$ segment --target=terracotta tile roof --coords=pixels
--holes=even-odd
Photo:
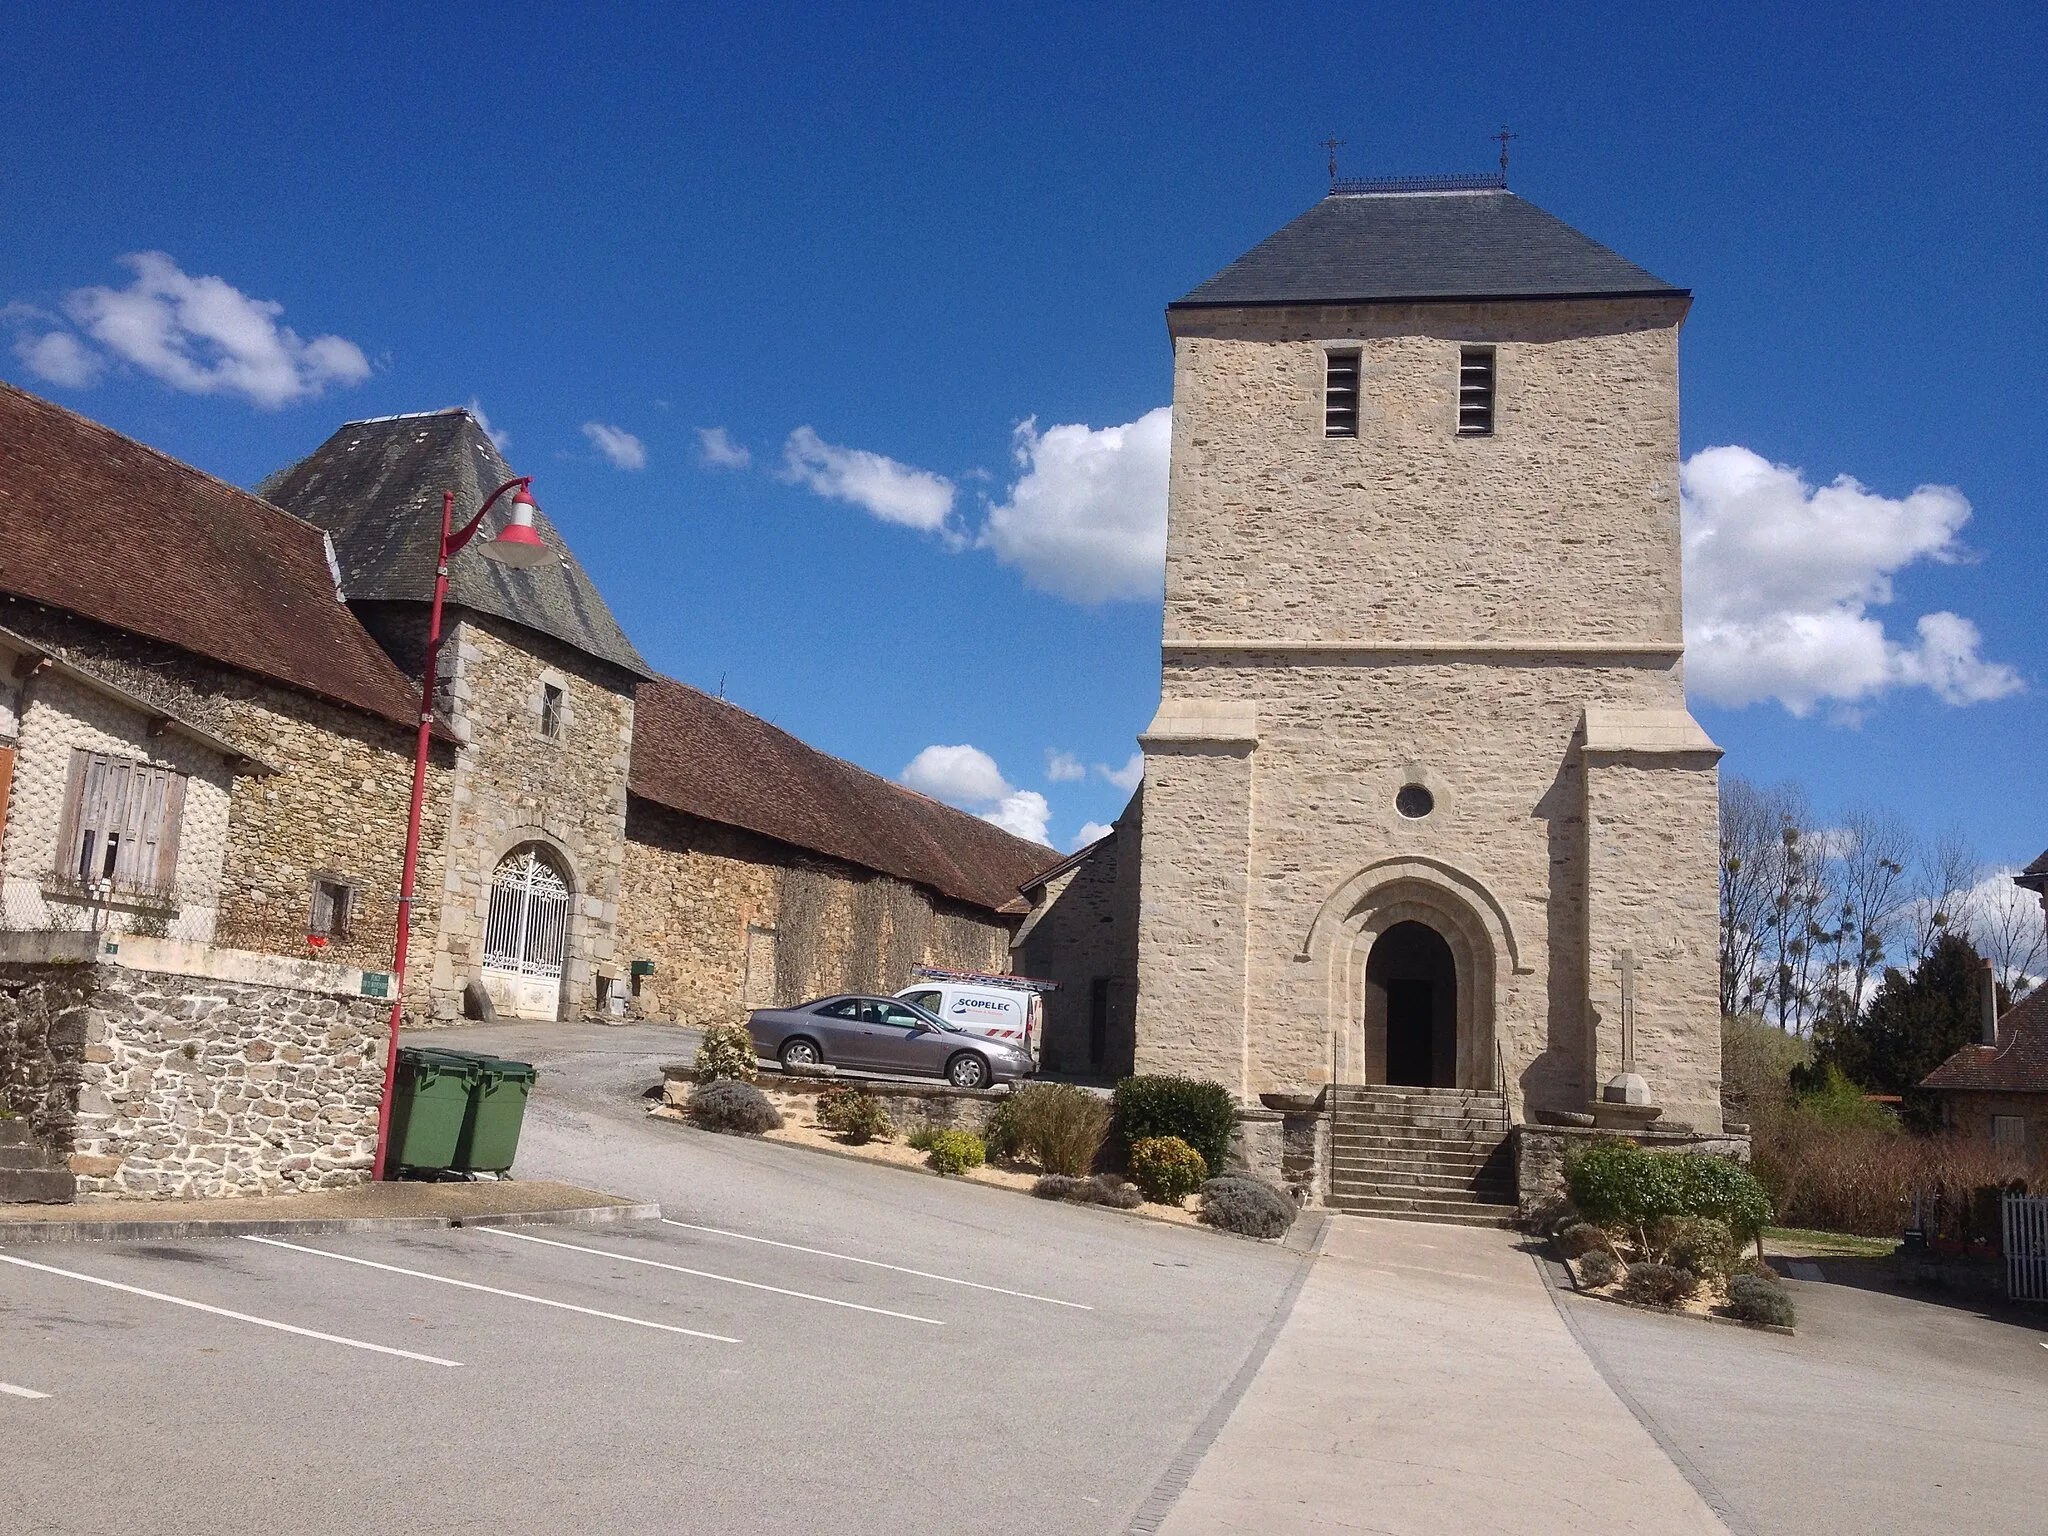
[[[678,681],[664,678],[638,686],[629,788],[633,794],[659,805],[752,832],[928,887],[946,896],[989,910],[1024,910],[1018,889],[1061,858],[1055,850],[1019,839],[981,820],[815,749],[761,719]]]
[[[1922,1086],[1935,1090],[1984,1091],[2013,1093],[2048,1092],[2048,984],[2042,984],[1998,1019],[1997,1046],[1971,1045],[1963,1047],[1923,1080]]]
[[[414,689],[338,598],[323,534],[284,510],[25,391],[0,384],[0,589],[409,725],[418,718]]]

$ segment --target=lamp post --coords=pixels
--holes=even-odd
[[[459,530],[451,533],[454,492],[444,491],[436,575],[424,661],[419,721],[397,917],[391,1002],[384,1076],[378,1111],[375,1175],[380,1180],[392,1179],[397,1171],[390,1154],[389,1135],[421,825],[443,607],[448,585],[449,558],[471,542],[494,503],[508,491],[513,491],[511,521],[480,550],[489,559],[512,568],[532,568],[552,557],[532,524],[536,507],[529,493],[531,477],[516,477],[493,490],[473,518]]]

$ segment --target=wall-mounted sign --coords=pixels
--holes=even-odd
[[[389,996],[390,975],[384,972],[362,972],[360,994],[367,997],[382,998]]]

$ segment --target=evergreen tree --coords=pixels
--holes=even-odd
[[[1903,1095],[1909,1120],[1923,1120],[1930,1108],[1917,1086],[1925,1076],[1963,1046],[1980,1039],[1982,959],[1971,943],[1959,933],[1943,933],[1911,974],[1888,967],[1877,992],[1860,1018],[1835,1020],[1817,1043],[1817,1067],[1831,1065],[1869,1091]]]

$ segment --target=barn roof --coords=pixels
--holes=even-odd
[[[1421,190],[1335,191],[1180,299],[1168,309],[1405,301],[1641,296],[1686,297],[1686,291],[1650,274],[1546,211],[1501,188],[1474,190],[1431,188]]]
[[[406,724],[418,718],[417,693],[340,600],[322,531],[253,495],[28,392],[0,384],[0,591],[75,614]]]
[[[1059,861],[1060,854],[816,749],[754,715],[673,679],[658,678],[637,688],[630,793],[661,806],[746,830],[921,885],[957,900],[989,910],[1023,910],[1018,890],[1043,869]]]
[[[435,576],[441,493],[453,489],[457,525],[471,517],[486,495],[513,475],[495,444],[469,409],[453,409],[345,423],[311,454],[267,479],[260,488],[271,500],[331,533],[340,560],[343,586],[351,600],[431,601]],[[529,569],[507,568],[483,557],[474,545],[451,561],[448,602],[538,631],[643,678],[656,675],[625,635],[597,589],[544,512],[535,515],[535,528],[559,558]],[[480,538],[494,534],[510,511],[509,498],[501,500]]]

